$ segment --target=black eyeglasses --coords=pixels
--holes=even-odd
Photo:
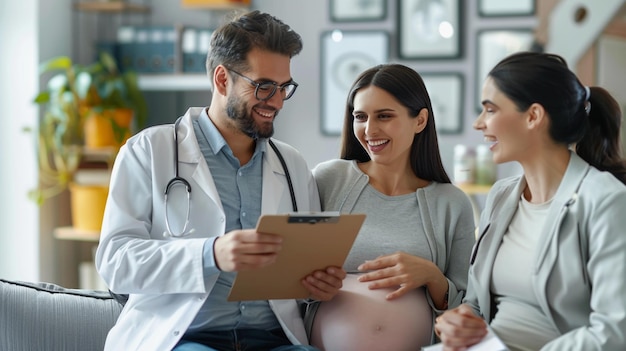
[[[258,100],[262,101],[266,101],[270,99],[276,92],[278,87],[280,89],[280,93],[282,97],[282,100],[286,100],[290,98],[294,93],[299,84],[292,80],[279,86],[277,82],[269,81],[259,83],[244,75],[234,70],[230,69],[228,70],[232,72],[245,79],[249,83],[255,87],[255,96]]]

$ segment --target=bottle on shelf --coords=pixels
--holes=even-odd
[[[496,181],[497,177],[497,168],[488,145],[481,144],[476,147],[476,172],[475,183],[479,185],[492,185]]]
[[[475,154],[473,149],[465,145],[461,144],[457,144],[454,149],[454,169],[453,173],[454,183],[460,185],[469,184],[473,184],[475,181]]]

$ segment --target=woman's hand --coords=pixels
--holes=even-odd
[[[373,260],[367,261],[358,267],[359,271],[371,271],[360,276],[358,281],[371,283],[367,286],[371,289],[390,288],[398,288],[387,296],[388,300],[397,298],[418,287],[427,286],[430,294],[436,300],[440,300],[440,305],[445,306],[445,294],[448,288],[448,283],[446,278],[439,270],[435,264],[428,260],[402,252],[396,252],[396,253],[379,257]]]
[[[451,310],[447,311],[440,316],[436,318],[435,327],[435,332],[442,341],[444,351],[459,351],[464,350],[468,347],[477,343],[487,334],[486,322],[481,318],[475,315],[472,309],[467,305],[462,305]]]

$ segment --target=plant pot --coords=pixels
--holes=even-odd
[[[106,109],[101,112],[91,111],[85,121],[84,127],[85,135],[85,144],[87,148],[119,147],[124,144],[131,134],[131,124],[133,117],[133,110],[120,108],[118,109]]]
[[[88,231],[100,231],[101,229],[106,202],[108,194],[108,185],[83,185],[75,183],[70,183],[70,194],[72,222],[74,229]]]

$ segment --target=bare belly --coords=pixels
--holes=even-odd
[[[432,333],[432,313],[423,288],[416,289],[399,298],[389,301],[384,298],[393,289],[383,289],[371,290],[367,288],[368,283],[361,283],[357,281],[358,275],[349,274],[343,283],[343,287],[337,296],[330,301],[321,303],[316,313],[311,332],[311,344],[324,351],[381,350],[395,351],[412,350],[420,350],[421,345],[429,345]]]

